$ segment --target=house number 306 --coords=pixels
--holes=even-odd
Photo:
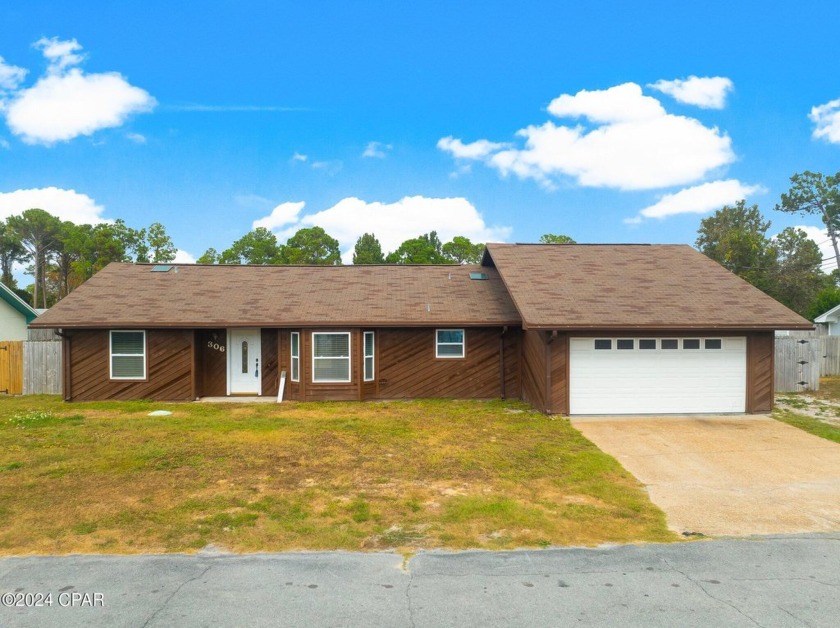
[[[221,352],[224,353],[225,351],[225,346],[218,343],[212,341],[208,341],[207,345],[208,347]]]

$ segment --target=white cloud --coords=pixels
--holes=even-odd
[[[384,159],[387,155],[387,151],[392,150],[393,146],[390,144],[385,144],[381,142],[371,141],[367,145],[362,154],[362,158],[375,158]]]
[[[308,160],[308,156],[306,154],[298,153],[300,152],[296,152],[292,155],[291,159],[293,162],[297,161],[301,162],[305,162]]]
[[[26,69],[7,64],[2,56],[0,56],[0,93],[7,91],[12,91],[16,89],[24,79],[27,73]]]
[[[126,137],[133,142],[140,144],[146,144],[147,140],[145,136],[141,134],[137,133],[126,133]]]
[[[4,219],[11,215],[17,215],[28,209],[35,208],[42,209],[64,221],[71,221],[77,224],[95,224],[107,221],[101,216],[104,208],[87,195],[70,190],[53,187],[46,188],[22,189],[11,192],[0,192],[0,219]]]
[[[701,214],[717,210],[726,205],[730,205],[757,192],[763,191],[762,186],[752,185],[746,185],[735,179],[729,179],[710,182],[687,188],[671,194],[664,195],[657,203],[641,210],[637,216],[623,220],[627,224],[638,224],[645,218],[652,218],[663,219],[677,214],[692,213]]]
[[[278,205],[273,209],[270,215],[254,221],[252,225],[253,230],[260,227],[273,231],[291,223],[297,222],[300,213],[305,206],[305,202],[286,202]]]
[[[511,233],[511,227],[488,226],[476,208],[464,198],[428,198],[420,196],[405,197],[394,203],[369,202],[353,197],[345,198],[326,210],[304,215],[293,223],[289,222],[285,228],[277,234],[280,239],[287,238],[300,228],[319,226],[339,241],[345,263],[352,262],[352,251],[358,238],[364,233],[374,233],[381,243],[384,252],[394,251],[405,240],[436,230],[443,243],[458,235],[463,235],[475,242],[504,241]],[[290,206],[303,206],[303,203],[285,203],[277,207]],[[270,216],[255,222],[255,227],[262,221],[270,220],[277,210]]]
[[[582,90],[574,95],[564,94],[554,99],[548,106],[548,112],[557,117],[583,117],[595,123],[612,123],[654,120],[667,114],[660,102],[654,98],[643,95],[640,87],[634,83],[626,83],[604,90]]]
[[[437,142],[437,148],[450,153],[456,158],[461,159],[481,159],[486,157],[493,152],[505,147],[505,144],[492,142],[485,140],[479,140],[471,143],[465,144],[459,139],[449,136],[441,139]]]
[[[177,249],[175,257],[173,261],[177,263],[186,264],[193,264],[196,262],[196,258],[191,254],[185,250]]]
[[[579,92],[574,95],[562,95],[549,104],[549,112],[557,116],[585,117],[595,128],[588,129],[581,125],[567,126],[548,121],[541,125],[531,125],[517,132],[525,141],[524,148],[503,148],[500,144],[486,140],[465,144],[451,137],[442,138],[437,146],[461,159],[480,160],[505,176],[513,174],[522,179],[532,178],[548,188],[553,187],[558,177],[570,177],[581,186],[618,188],[623,190],[654,189],[697,182],[713,171],[735,161],[730,138],[716,128],[707,127],[694,118],[669,114],[656,99],[643,95],[640,85],[629,83],[604,90]]]
[[[672,97],[682,103],[709,109],[724,109],[726,97],[734,88],[733,82],[729,78],[723,77],[699,77],[691,75],[687,79],[661,80],[648,86]]]
[[[82,46],[74,39],[70,40],[60,40],[56,37],[50,38],[43,37],[32,45],[40,50],[49,63],[48,72],[52,74],[60,74],[67,68],[73,66],[78,65],[85,60],[85,55],[76,53],[82,50]]]
[[[5,113],[9,129],[29,144],[51,144],[61,141],[68,141],[82,135],[91,135],[101,129],[122,126],[131,114],[149,111],[156,105],[155,99],[143,89],[130,85],[122,75],[117,72],[86,74],[77,66],[85,57],[77,52],[82,48],[75,40],[63,41],[54,38],[40,40],[36,44],[49,62],[47,73],[32,86],[15,92],[5,106]]]
[[[825,104],[813,107],[809,115],[810,120],[815,123],[815,128],[813,132],[813,137],[817,139],[821,138],[831,143],[840,144],[840,99],[836,99]]]

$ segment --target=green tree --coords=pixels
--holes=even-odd
[[[13,290],[17,288],[17,284],[12,271],[14,263],[23,261],[26,255],[26,251],[14,234],[5,221],[0,220],[0,282]]]
[[[701,221],[696,246],[703,253],[765,292],[769,292],[772,286],[772,278],[776,269],[776,254],[766,233],[772,223],[763,219],[757,205],[747,208],[742,199],[734,206],[726,206]]]
[[[791,186],[788,192],[781,195],[781,203],[776,205],[775,209],[783,212],[817,216],[821,219],[826,228],[834,249],[836,264],[840,267],[840,215],[840,171],[834,175],[826,176],[820,173],[806,171],[790,177]]]
[[[141,231],[142,236],[138,239],[143,242],[144,247],[148,251],[146,261],[153,263],[164,263],[171,262],[176,258],[177,250],[171,238],[166,232],[165,228],[160,222],[154,222],[146,229]]]
[[[385,258],[380,243],[373,233],[364,233],[357,241],[354,248],[353,258],[352,262],[354,265],[369,264],[381,264],[385,262]]]
[[[246,234],[232,244],[232,246],[221,253],[218,260],[220,264],[250,264],[261,265],[281,263],[281,250],[278,245],[276,236],[264,227],[259,227]]]
[[[418,237],[404,241],[397,249],[386,256],[386,263],[393,264],[443,264],[452,263],[443,255],[441,243],[435,230]]]
[[[818,316],[832,309],[840,304],[840,288],[832,285],[823,288],[815,296],[806,313],[806,318],[812,321]]]
[[[816,243],[808,237],[806,233],[800,229],[790,227],[783,230],[773,241],[772,245],[776,255],[775,275],[769,293],[778,300],[797,312],[804,315],[808,313],[818,293],[830,283],[830,279],[821,271],[822,254]]]
[[[569,236],[560,234],[553,234],[547,233],[540,236],[539,242],[545,244],[576,244],[576,241]]]
[[[35,208],[26,210],[20,216],[10,216],[6,221],[13,237],[17,239],[26,252],[26,259],[31,261],[34,275],[33,300],[34,307],[48,307],[46,284],[46,276],[47,264],[51,255],[55,252],[58,241],[60,223],[59,219],[42,209]]]
[[[209,247],[196,261],[196,263],[201,264],[215,264],[219,263],[219,255],[215,248]]]
[[[316,227],[299,229],[286,243],[281,252],[281,259],[283,263],[290,264],[341,265],[339,242],[324,231],[324,228]]]
[[[463,236],[454,236],[452,241],[448,242],[442,246],[442,254],[448,261],[459,264],[476,264],[480,263],[485,246],[482,242],[474,244],[467,238]]]
[[[111,262],[132,262],[138,257],[142,259],[146,254],[140,241],[139,232],[127,226],[121,218],[111,223],[100,223],[94,226],[85,224],[76,226],[69,240],[62,245],[78,255],[78,259],[71,265],[79,281],[85,281]]]

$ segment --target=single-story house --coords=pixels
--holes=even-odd
[[[38,312],[30,306],[4,284],[0,283],[0,341],[22,341],[27,339],[27,326],[38,316]]]
[[[840,305],[839,305],[816,317],[813,321],[820,326],[825,326],[825,330],[823,333],[830,336],[840,336]]]
[[[682,245],[553,245],[487,244],[480,266],[252,266],[111,264],[40,317],[32,327],[60,328],[64,344],[64,397],[68,400],[134,399],[189,400],[207,396],[246,395],[277,396],[281,373],[285,373],[284,400],[352,400],[433,397],[462,398],[522,398],[544,412],[566,414],[767,412],[773,405],[774,330],[812,328],[812,324],[690,247]]]

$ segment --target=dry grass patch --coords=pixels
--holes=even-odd
[[[167,404],[144,402],[65,404],[52,397],[0,398],[0,553],[143,552],[191,551],[212,544],[236,551],[270,551],[294,549],[489,548],[673,540],[661,511],[653,506],[637,481],[562,419],[545,417],[517,403],[441,401],[293,404]],[[157,408],[173,411],[170,417],[148,417]]]

